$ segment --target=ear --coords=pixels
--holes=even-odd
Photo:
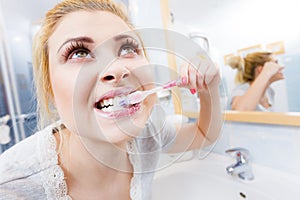
[[[261,72],[263,68],[262,66],[257,66],[254,71],[254,74],[255,78],[258,77]]]
[[[263,66],[257,66],[255,70],[257,75],[260,74],[263,69]]]

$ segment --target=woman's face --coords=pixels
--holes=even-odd
[[[155,100],[154,97],[147,98],[146,100],[138,104],[123,108],[112,105],[115,98],[127,95],[137,90],[146,90],[153,87],[153,82],[151,69],[147,68],[148,62],[143,52],[141,43],[138,36],[133,32],[123,20],[110,12],[100,11],[89,12],[85,11],[76,11],[65,16],[58,24],[54,32],[49,39],[49,64],[50,78],[54,95],[55,104],[63,123],[70,131],[78,134],[82,137],[96,141],[108,141],[112,143],[119,143],[127,140],[131,137],[139,134],[146,122]]]

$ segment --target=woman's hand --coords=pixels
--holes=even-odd
[[[177,138],[181,143],[185,143],[185,141],[188,141],[187,138],[192,138],[192,142],[189,141],[189,149],[201,148],[212,144],[216,141],[219,136],[222,125],[222,116],[220,98],[219,91],[220,75],[219,70],[215,64],[206,56],[199,56],[198,59],[191,60],[190,62],[184,62],[181,66],[180,74],[182,78],[182,86],[190,89],[191,93],[194,94],[197,92],[200,99],[200,110],[198,114],[197,122],[193,123],[188,123],[182,126],[179,130]]]
[[[285,67],[278,64],[279,63],[271,62],[266,62],[262,70],[261,74],[268,76],[269,76],[269,84],[270,84],[276,81],[284,79],[284,76],[282,72],[284,68]]]
[[[220,76],[219,69],[208,57],[204,56],[202,57],[196,61],[193,62],[193,60],[188,63],[186,61],[185,63],[181,65],[181,72],[180,72],[182,79],[182,85],[190,89],[191,93],[193,94],[197,92],[202,93],[208,93],[210,89],[214,87],[218,87],[220,82]]]

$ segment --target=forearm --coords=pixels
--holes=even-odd
[[[197,122],[193,123],[186,123],[176,127],[177,131],[176,140],[170,152],[177,152],[184,151],[201,148],[209,145],[216,141],[220,133],[221,128],[222,124],[222,117],[220,101],[219,89],[219,85],[220,79],[219,71],[212,63],[203,62],[201,67],[198,68],[202,70],[201,71],[187,65],[183,65],[181,68],[182,77],[188,77],[187,82],[182,86],[188,86],[188,88],[198,91],[198,94],[200,98],[200,109],[199,116]]]
[[[204,146],[206,146],[216,141],[220,133],[221,128],[222,124],[222,115],[220,102],[220,98],[218,86],[216,86],[209,89],[209,93],[199,93],[200,101],[200,108],[199,118],[197,124],[198,130],[198,134],[203,134],[203,135],[206,139],[204,142]]]
[[[235,97],[233,100],[232,104],[232,108],[233,110],[248,111],[255,110],[257,105],[258,105],[261,98],[264,94],[266,90],[269,86],[269,77],[265,75],[261,74],[263,75],[258,76],[255,81],[251,84],[249,88],[243,96]]]

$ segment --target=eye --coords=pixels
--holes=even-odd
[[[128,45],[129,46],[125,46],[121,47],[120,51],[119,56],[123,57],[132,56],[138,55],[138,51],[137,49],[133,47]]]
[[[93,58],[93,56],[91,52],[87,46],[87,45],[82,42],[81,42],[75,41],[77,42],[71,42],[69,46],[68,46],[63,54],[63,57],[65,62],[70,61],[74,62],[81,61],[86,60],[84,59],[89,59]]]
[[[135,39],[131,38],[127,38],[127,39],[123,41],[123,43],[120,48],[118,54],[119,57],[128,58],[132,58],[140,54],[139,45],[139,44]]]
[[[90,53],[86,50],[78,50],[76,51],[69,56],[69,59],[74,59],[87,58],[91,58],[91,57]]]

